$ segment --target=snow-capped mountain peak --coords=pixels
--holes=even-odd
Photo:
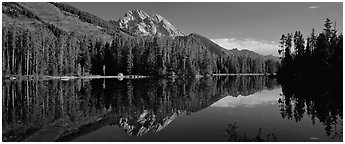
[[[149,15],[143,11],[141,10],[132,10],[128,12],[127,12],[124,17],[124,18],[131,17],[133,18],[142,20],[148,17],[149,17]]]
[[[184,35],[181,31],[177,29],[167,20],[162,16],[158,14],[154,14],[150,15],[145,12],[141,10],[132,10],[126,13],[125,13],[124,17],[119,18],[117,21],[113,20],[111,22],[115,24],[119,27],[126,30],[139,35],[142,36],[165,36],[169,37],[184,36]]]

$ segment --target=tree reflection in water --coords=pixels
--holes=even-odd
[[[284,118],[290,119],[298,122],[302,120],[305,113],[310,116],[313,124],[315,124],[315,120],[316,118],[324,125],[326,134],[333,139],[342,139],[343,131],[342,125],[343,117],[343,103],[342,84],[342,80],[336,80],[332,79],[327,76],[324,76],[317,79],[299,80],[278,80],[282,87],[282,97],[279,99],[281,115]]]
[[[218,100],[228,95],[235,96],[246,96],[265,89],[271,89],[277,86],[277,82],[273,79],[263,76],[231,76],[227,77],[213,77],[197,79],[178,79],[174,80],[164,79],[145,79],[135,80],[97,79],[91,80],[83,79],[64,81],[54,80],[42,81],[3,81],[2,89],[3,99],[2,107],[3,129],[3,141],[21,141],[31,137],[36,132],[43,129],[48,129],[52,126],[63,131],[63,135],[57,140],[62,141],[70,140],[88,132],[93,131],[106,125],[115,125],[121,127],[130,135],[140,136],[150,131],[156,132],[161,130],[182,113],[191,114],[208,107]]]
[[[240,133],[236,130],[240,127],[237,124],[237,122],[233,122],[235,123],[230,123],[226,129],[227,135],[226,134],[227,140],[227,141],[234,142],[277,142],[277,137],[274,133],[270,133],[265,136],[267,137],[263,137],[261,130],[261,128],[259,128],[258,133],[254,138],[247,137],[245,133],[243,135],[239,134]]]

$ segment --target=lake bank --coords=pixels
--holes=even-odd
[[[230,74],[212,74],[215,76],[239,76],[237,75],[244,76],[252,76],[263,75],[261,76],[268,75],[276,75],[274,72],[274,74],[260,73],[234,73]]]
[[[112,76],[105,76],[97,75],[79,76],[46,76],[28,75],[21,76],[23,75],[17,75],[15,76],[3,76],[3,79],[8,80],[50,80],[59,79],[65,81],[66,81],[74,79],[101,79],[112,78],[116,78],[120,80],[125,79],[133,79],[150,78],[155,76],[134,75],[130,75]],[[277,75],[275,74],[257,73],[231,73],[229,74],[213,74],[210,76],[266,76]],[[196,78],[200,78],[205,76],[199,75],[196,76]],[[167,78],[175,78],[179,76],[172,77],[168,76]]]
[[[37,76],[31,75],[29,76],[11,76],[3,77],[3,79],[12,80],[51,80],[58,79],[68,81],[66,80],[77,79],[97,79],[112,78],[116,78],[121,80],[124,79],[132,79],[147,78],[151,76],[136,75],[132,75],[114,76],[102,76],[98,75],[80,76]]]

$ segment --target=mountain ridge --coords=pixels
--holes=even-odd
[[[110,20],[109,22],[117,26],[118,27],[126,30],[141,36],[158,36],[169,37],[184,36],[185,34],[176,28],[166,19],[162,16],[158,14],[152,14],[150,15],[142,10],[130,10],[121,17],[117,20]]]

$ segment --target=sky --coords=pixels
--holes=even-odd
[[[127,12],[134,9],[139,9],[144,11],[149,14],[157,13],[163,16],[173,25],[182,31],[186,34],[195,33],[205,36],[226,49],[238,48],[239,49],[248,49],[264,55],[273,55],[278,56],[277,52],[279,39],[282,34],[291,33],[299,29],[306,38],[314,27],[317,33],[321,32],[325,19],[330,18],[333,22],[335,19],[338,32],[342,33],[343,29],[343,4],[340,2],[330,2],[328,3],[312,2],[246,2],[242,3],[238,2],[197,2],[193,3],[173,2],[164,2],[160,3],[154,2],[101,2],[73,2],[75,3],[68,3],[77,8],[95,15],[107,20],[116,20],[123,16]]]

